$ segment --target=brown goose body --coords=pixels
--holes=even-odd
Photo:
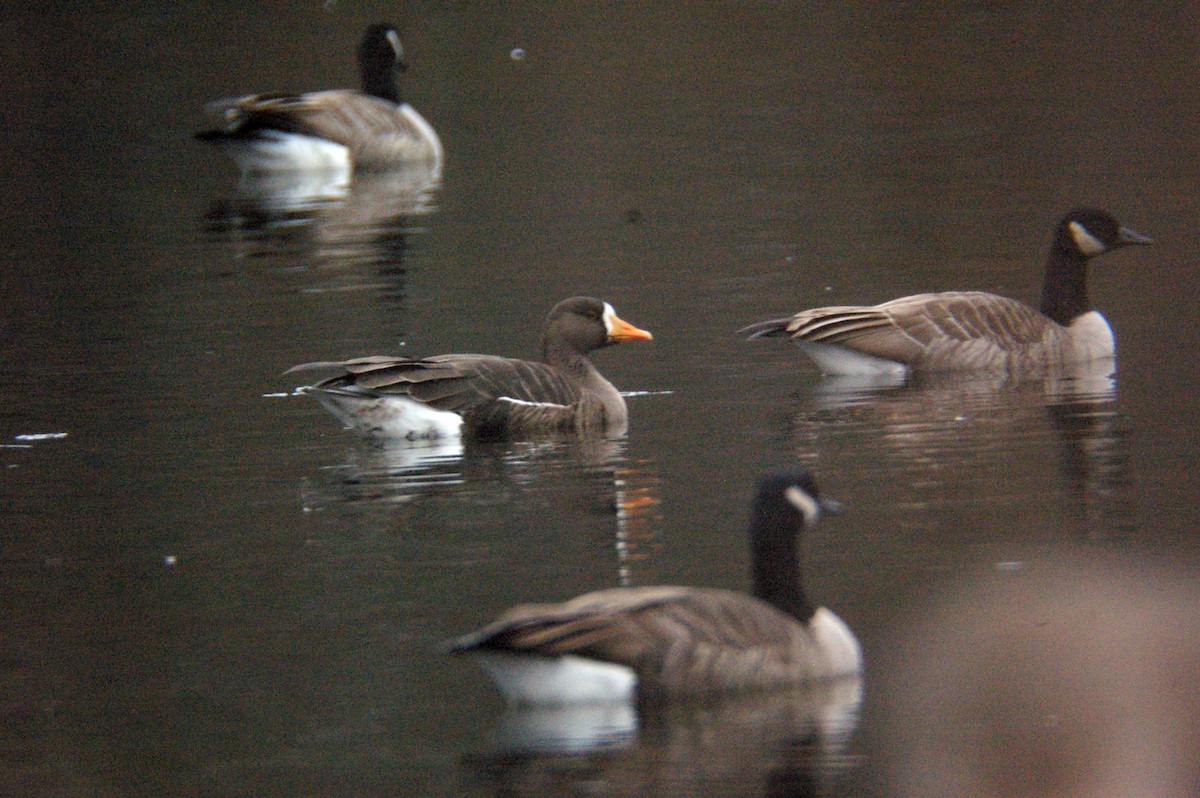
[[[401,45],[394,27],[380,23],[367,29],[358,50],[364,90],[337,89],[295,94],[278,93],[249,95],[215,101],[208,107],[225,118],[224,128],[200,133],[196,137],[225,148],[247,172],[289,169],[385,169],[411,163],[440,167],[444,151],[434,128],[411,106],[401,101],[394,73],[403,66]]]
[[[628,423],[624,398],[588,359],[587,352],[621,341],[651,340],[651,334],[619,319],[609,304],[594,298],[575,297],[556,304],[543,327],[542,362],[479,354],[452,354],[421,358],[374,356],[344,361],[301,364],[288,371],[334,367],[341,373],[301,390],[314,397],[351,429],[368,436],[414,440],[440,438],[458,434],[487,438],[521,436],[544,433],[623,435]]]
[[[849,627],[828,609],[810,604],[801,587],[796,546],[800,528],[815,521],[819,505],[810,475],[789,471],[761,480],[751,530],[754,567],[754,595],[719,589],[668,586],[617,588],[592,592],[558,604],[535,604],[515,607],[490,624],[455,641],[451,650],[476,655],[510,700],[519,703],[559,703],[608,699],[668,699],[685,695],[775,688],[859,673],[862,665],[861,650]]]
[[[873,306],[834,306],[811,309],[773,323],[779,333],[762,332],[758,335],[787,334],[829,373],[846,373],[832,354],[827,354],[827,347],[840,347],[879,360],[881,370],[949,371],[962,370],[1026,373],[1042,371],[1055,365],[1113,356],[1112,334],[1105,335],[1107,324],[1098,312],[1074,326],[1058,324],[1028,304],[987,292],[941,292],[907,296]]]
[[[1070,212],[1058,224],[1047,262],[1040,310],[1013,299],[984,292],[947,292],[918,294],[871,306],[829,306],[802,311],[790,317],[757,323],[739,331],[751,337],[790,337],[799,344],[827,374],[872,374],[968,370],[1024,374],[1054,372],[1078,364],[1115,357],[1115,340],[1106,319],[1089,305],[1086,287],[1087,262],[1095,256],[1122,246],[1151,243],[1149,239],[1124,227],[1104,211],[1082,208]]]

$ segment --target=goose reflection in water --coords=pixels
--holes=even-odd
[[[205,218],[210,234],[227,236],[244,247],[247,255],[265,254],[269,245],[292,241],[303,233],[292,246],[309,250],[316,259],[335,263],[343,259],[364,260],[359,251],[365,250],[369,255],[372,242],[386,241],[413,224],[413,220],[436,212],[436,196],[441,184],[440,170],[417,164],[361,173],[350,183],[339,182],[340,178],[320,171],[290,171],[243,173],[232,195],[217,200]]]
[[[306,513],[339,507],[372,505],[383,508],[426,502],[444,504],[442,521],[479,526],[480,505],[503,512],[509,521],[528,515],[542,527],[548,519],[570,518],[571,534],[611,548],[612,583],[623,586],[652,577],[656,557],[662,547],[661,480],[658,463],[649,458],[630,459],[625,439],[575,435],[520,441],[439,440],[415,446],[409,442],[351,441],[340,461],[300,480],[299,497]]]
[[[844,435],[855,435],[856,451],[862,454],[863,432],[875,432],[864,442],[878,450],[878,467],[896,471],[896,478],[925,493],[951,487],[971,475],[981,477],[990,469],[1002,473],[1025,458],[1040,469],[1039,448],[1048,445],[1056,459],[1068,518],[1076,539],[1093,541],[1127,536],[1138,528],[1130,460],[1126,452],[1127,424],[1119,408],[1113,361],[1093,361],[1055,374],[1034,379],[1016,379],[1006,375],[968,374],[920,374],[907,377],[821,377],[799,397],[799,409],[792,409],[785,422],[787,445],[800,452],[837,451],[845,447]],[[992,489],[1014,481],[1008,477],[991,481]],[[915,500],[924,505],[936,502],[925,496]],[[1026,477],[1028,468],[1014,476]]]
[[[218,201],[205,219],[209,236],[234,250],[240,259],[267,263],[292,272],[301,267],[308,282],[301,290],[306,293],[327,295],[366,294],[380,304],[388,328],[400,337],[406,330],[407,265],[412,234],[423,232],[418,220],[436,211],[434,200],[441,178],[437,171],[418,165],[358,173],[350,185],[324,183],[322,174],[299,171],[243,174],[233,195]]]
[[[856,676],[801,687],[656,706],[609,705],[509,708],[481,745],[481,750],[463,757],[464,779],[478,792],[509,796],[574,795],[602,783],[605,795],[622,796],[819,796],[843,794],[839,786],[859,763],[850,746],[862,698],[862,680]]]

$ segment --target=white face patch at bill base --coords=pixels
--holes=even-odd
[[[618,318],[612,305],[608,302],[604,302],[604,308],[602,316],[606,332],[606,336],[611,337],[615,328],[614,320]]]
[[[1068,225],[1077,248],[1086,256],[1093,257],[1105,252],[1108,248],[1079,222],[1071,221]]]

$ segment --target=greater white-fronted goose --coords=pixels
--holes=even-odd
[[[364,169],[393,168],[407,164],[419,164],[440,169],[444,151],[434,128],[413,108],[401,100],[395,73],[406,68],[400,39],[395,27],[382,22],[368,27],[357,48],[363,91],[344,89],[294,94],[258,94],[215,101],[209,109],[222,114],[227,122],[223,129],[200,132],[196,137],[224,148],[246,172],[271,172],[291,169],[321,171]]]
[[[523,605],[510,609],[494,622],[453,642],[450,650],[475,655],[511,703],[546,704],[610,700],[662,700],[688,695],[775,688],[859,673],[862,667],[861,648],[848,626],[830,610],[813,604],[803,590],[797,548],[802,531],[816,522],[823,506],[813,477],[803,470],[789,470],[766,475],[759,481],[750,524],[753,595],[723,589],[658,586],[615,588],[585,594],[560,604]]]
[[[433,439],[462,434],[477,438],[498,438],[544,433],[624,434],[627,426],[627,409],[622,395],[589,361],[587,353],[617,342],[653,340],[651,334],[620,319],[609,303],[591,297],[573,297],[554,305],[543,326],[541,363],[482,354],[451,354],[422,358],[372,356],[338,362],[304,363],[288,371],[324,368],[337,368],[341,374],[299,390],[314,397],[351,429],[371,437],[414,440]]]
[[[871,306],[830,306],[801,311],[794,316],[757,323],[738,331],[751,337],[790,337],[798,343],[824,373],[839,375],[876,375],[926,371],[972,370],[1026,374],[1059,371],[1077,364],[1114,357],[1114,336],[1105,318],[1091,307],[1087,291],[1087,271],[1089,259],[1123,246],[1151,244],[1152,240],[1121,225],[1109,212],[1092,208],[1077,208],[1065,215],[1057,225],[1046,263],[1040,310],[1012,299],[984,292],[949,292],[918,294]]]

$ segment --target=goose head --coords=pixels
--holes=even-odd
[[[574,297],[560,302],[551,309],[544,326],[543,349],[547,354],[564,346],[572,352],[582,355],[597,349],[616,343],[632,341],[649,341],[653,339],[650,332],[640,329],[618,317],[611,304],[592,297]]]
[[[1129,245],[1148,245],[1153,243],[1152,239],[1120,224],[1118,220],[1105,210],[1095,208],[1081,207],[1071,211],[1063,217],[1056,230],[1055,247],[1073,255],[1089,258]]]
[[[837,502],[822,498],[814,477],[809,471],[799,468],[770,472],[759,479],[754,506],[755,530],[766,535],[771,528],[784,528],[798,531],[815,525],[823,511],[834,513],[841,509]]]
[[[368,27],[360,41],[358,49],[358,58],[364,93],[394,102],[399,103],[399,93],[395,79],[397,73],[406,70],[402,43],[395,26],[385,23],[377,23]]]
[[[797,547],[801,533],[815,525],[823,512],[837,512],[841,506],[836,502],[822,498],[813,475],[805,470],[797,468],[770,473],[760,478],[753,506],[750,528],[753,591],[755,596],[792,615],[802,622],[808,622],[816,608],[808,599],[803,590]]]

